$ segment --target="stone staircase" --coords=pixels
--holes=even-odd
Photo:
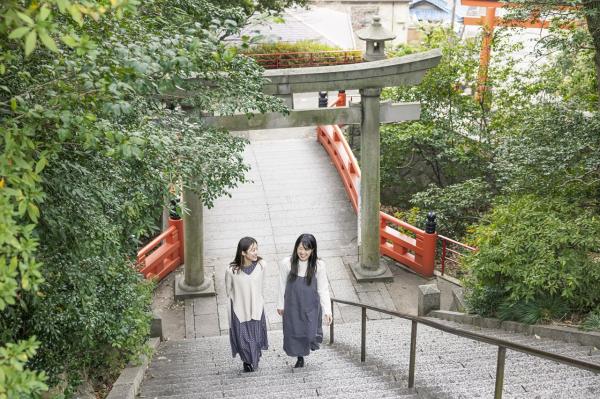
[[[286,356],[282,349],[282,331],[269,331],[270,349],[263,352],[259,370],[253,373],[241,373],[241,360],[231,358],[228,336],[207,337],[200,339],[163,342],[154,356],[141,387],[139,397],[144,398],[197,399],[208,398],[244,398],[253,399],[317,397],[330,398],[492,398],[494,393],[497,347],[476,342],[420,325],[418,329],[415,389],[407,389],[410,336],[410,322],[399,319],[371,320],[367,324],[367,362],[360,363],[360,324],[350,323],[335,326],[335,345],[326,345],[306,358],[306,367],[302,369],[291,369],[295,359]],[[600,398],[600,375],[508,350],[506,355],[504,398]],[[476,327],[444,322],[449,325],[469,329],[558,353],[567,354],[600,364],[600,349],[553,341],[497,330],[480,330]]]

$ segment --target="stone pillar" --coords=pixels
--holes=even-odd
[[[430,311],[435,310],[440,310],[440,299],[441,293],[436,284],[431,284],[427,285],[418,285],[418,316],[426,316]]]
[[[380,100],[381,88],[368,88],[360,90],[361,98],[361,157],[360,161],[361,175],[359,209],[360,236],[359,255],[359,263],[352,267],[355,276],[358,281],[390,280],[393,276],[385,264],[380,264],[380,252],[379,248],[380,242],[379,218],[380,208],[380,136],[379,132],[380,116]]]
[[[180,275],[176,276],[175,285],[175,299],[185,299],[204,296],[212,296],[216,295],[213,279],[211,278],[206,279],[204,273],[203,240],[203,207],[200,196],[185,187],[183,195],[184,204],[187,209],[183,216],[184,230],[184,276]]]

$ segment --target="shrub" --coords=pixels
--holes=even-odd
[[[564,302],[571,311],[585,313],[593,309],[600,301],[600,263],[589,254],[600,246],[600,221],[592,211],[564,198],[544,198],[532,195],[504,197],[484,219],[483,223],[474,230],[474,243],[480,250],[465,259],[469,275],[465,280],[470,309],[483,314],[494,314],[501,302],[507,309],[518,303],[534,303],[545,298],[557,298]]]
[[[318,42],[309,40],[304,40],[292,43],[286,42],[263,43],[252,46],[247,49],[244,49],[244,53],[249,54],[281,53],[300,52],[330,51],[341,50],[339,47],[333,46]]]
[[[588,314],[586,318],[582,324],[582,329],[587,330],[589,331],[594,330],[600,331],[600,307],[597,307],[596,309]]]
[[[513,320],[529,324],[534,324],[540,321],[548,322],[554,319],[563,319],[569,312],[568,306],[562,298],[556,297],[543,297],[528,301],[522,301],[515,303],[508,301],[501,303],[497,312],[498,317],[502,320]]]
[[[459,238],[465,234],[469,226],[478,222],[482,215],[486,212],[490,205],[492,196],[491,188],[482,178],[468,180],[442,188],[431,184],[428,189],[418,193],[413,196],[410,202],[415,206],[423,210],[423,214],[421,218],[425,220],[427,212],[434,211],[437,216],[437,230],[448,236]]]

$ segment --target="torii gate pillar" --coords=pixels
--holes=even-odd
[[[388,280],[392,278],[392,274],[386,266],[380,263],[380,140],[379,126],[380,122],[380,100],[381,88],[367,88],[360,89],[361,99],[361,137],[360,141],[361,151],[361,176],[359,204],[359,263],[351,266],[357,281]]]
[[[204,267],[204,261],[203,212],[203,205],[200,197],[194,192],[188,188],[185,188],[183,194],[183,201],[189,212],[183,214],[184,226],[184,262],[184,274],[176,276],[175,283],[175,299],[180,300],[206,296],[216,296],[213,278],[205,278]]]
[[[361,102],[361,176],[359,204],[359,263],[351,266],[357,281],[391,280],[393,276],[387,266],[380,263],[380,135],[380,103],[381,87],[360,88]],[[356,33],[360,39],[365,40],[366,46],[364,58],[368,61],[385,60],[385,42],[394,39],[395,35],[382,27],[379,16],[373,16],[372,25]]]

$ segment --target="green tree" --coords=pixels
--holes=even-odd
[[[415,101],[421,104],[421,120],[407,123],[385,125],[381,130],[381,156],[382,199],[384,203],[405,208],[410,204],[415,205],[423,211],[422,220],[428,211],[435,211],[441,214],[439,230],[458,238],[463,235],[469,223],[475,222],[488,207],[490,198],[497,190],[494,170],[488,167],[493,160],[495,140],[499,114],[482,106],[472,98],[476,85],[476,78],[479,61],[479,39],[461,41],[453,31],[439,27],[424,32],[423,42],[417,46],[403,46],[390,54],[401,55],[433,48],[440,48],[443,54],[440,64],[425,75],[421,84],[413,87],[399,87],[384,90],[383,97],[395,101]],[[506,62],[490,67],[490,85],[500,91],[507,91],[501,84],[514,66],[510,59]],[[448,213],[451,207],[463,203],[465,213],[455,219],[459,212]],[[496,52],[507,54],[512,50],[498,39]],[[460,188],[463,183],[467,191]]]
[[[132,265],[141,239],[155,234],[158,216],[169,185],[177,187],[183,183],[199,193],[207,205],[243,179],[246,168],[241,157],[244,141],[217,129],[207,127],[182,109],[193,107],[198,112],[227,113],[284,110],[282,103],[261,93],[262,75],[252,60],[224,45],[221,38],[237,31],[252,9],[239,7],[224,8],[207,0],[173,2],[164,0],[140,2],[133,0],[88,1],[48,0],[33,2],[23,0],[0,3],[0,271],[0,398],[32,397],[64,378],[72,387],[91,370],[119,365],[140,351],[148,330],[148,308],[151,286],[142,281]],[[258,2],[265,8],[288,2]]]
[[[521,7],[511,7],[506,17],[518,19],[528,20],[537,15],[542,20],[551,20],[552,24],[549,35],[541,39],[540,50],[552,53],[560,51],[564,54],[569,54],[571,59],[581,54],[593,61],[577,71],[575,78],[584,79],[585,85],[579,87],[577,91],[582,92],[582,88],[593,88],[591,92],[587,92],[586,97],[593,93],[591,100],[597,109],[600,103],[600,0],[513,0],[512,3],[517,3]],[[571,78],[563,75],[558,81],[570,82]],[[572,63],[568,56],[564,61],[565,66]],[[585,24],[581,25],[579,21],[585,21]]]

